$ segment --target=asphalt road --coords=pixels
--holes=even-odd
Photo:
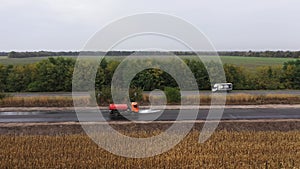
[[[300,119],[300,108],[282,108],[278,109],[266,108],[260,108],[242,109],[236,108],[234,109],[225,109],[224,114],[223,112],[222,120],[245,120],[268,119]],[[13,122],[74,122],[79,121],[75,112],[0,112],[0,122],[4,123]],[[178,110],[165,110],[160,112],[144,114],[124,114],[125,117],[121,116],[114,117],[110,115],[108,111],[102,111],[103,118],[95,118],[95,113],[91,111],[92,112],[85,112],[84,117],[84,121],[92,121],[90,122],[99,121],[120,121],[125,120],[150,121],[154,120],[159,121],[175,121],[178,115]],[[197,120],[206,120],[208,113],[208,109],[202,109],[198,111]],[[193,120],[191,110],[184,110],[184,116],[180,116],[178,120]],[[210,120],[214,120],[213,116]]]

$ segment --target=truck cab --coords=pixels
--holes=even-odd
[[[139,107],[137,102],[131,102],[131,111],[135,113],[138,113],[139,111]]]

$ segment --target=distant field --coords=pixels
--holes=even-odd
[[[222,59],[223,63],[238,65],[243,66],[250,69],[253,69],[260,66],[266,66],[281,65],[285,62],[290,61],[296,59],[290,58],[275,58],[255,57],[250,57],[230,56],[221,56],[221,61]],[[0,56],[0,64],[9,65],[9,64],[16,65],[21,65],[33,63],[46,59],[46,57],[42,57],[22,58],[9,58],[5,56]],[[111,56],[108,60],[113,59],[111,60],[115,59],[119,60],[123,57],[117,56],[118,57]],[[182,58],[192,58],[195,56],[182,56]],[[91,59],[94,57],[87,56],[87,59]],[[66,57],[73,57],[71,56],[63,56]],[[74,55],[73,58],[75,58]]]
[[[252,68],[262,66],[283,65],[282,64],[285,62],[294,60],[296,59],[290,58],[275,58],[257,57],[249,57],[231,56],[221,56],[221,60],[225,63],[239,65],[241,65],[248,68]]]

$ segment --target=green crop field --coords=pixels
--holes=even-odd
[[[243,66],[247,68],[253,68],[261,66],[266,66],[281,65],[285,62],[294,60],[296,59],[290,58],[276,58],[258,57],[249,57],[231,56],[221,56],[221,60],[225,63],[230,64],[239,65]]]
[[[236,65],[243,66],[246,68],[250,69],[254,69],[257,67],[262,66],[266,66],[281,65],[285,62],[294,60],[296,59],[290,58],[276,58],[256,57],[250,57],[230,56],[220,56],[223,63]],[[21,65],[33,63],[46,59],[46,57],[42,57],[22,58],[9,58],[5,56],[0,56],[0,64],[9,65]],[[109,60],[113,60],[115,59],[119,60],[125,57],[117,56],[111,56],[106,58]],[[196,57],[194,56],[183,56],[180,58],[184,58],[184,59],[188,58],[192,59]],[[87,59],[92,59],[96,57],[87,56]],[[70,57],[75,58],[77,57],[67,56],[63,56],[66,57]]]

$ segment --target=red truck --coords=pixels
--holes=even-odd
[[[137,102],[131,102],[130,106],[129,106],[126,104],[110,104],[109,106],[110,114],[114,116],[118,116],[121,115],[119,114],[123,112],[127,112],[138,113],[139,111],[139,107]]]

